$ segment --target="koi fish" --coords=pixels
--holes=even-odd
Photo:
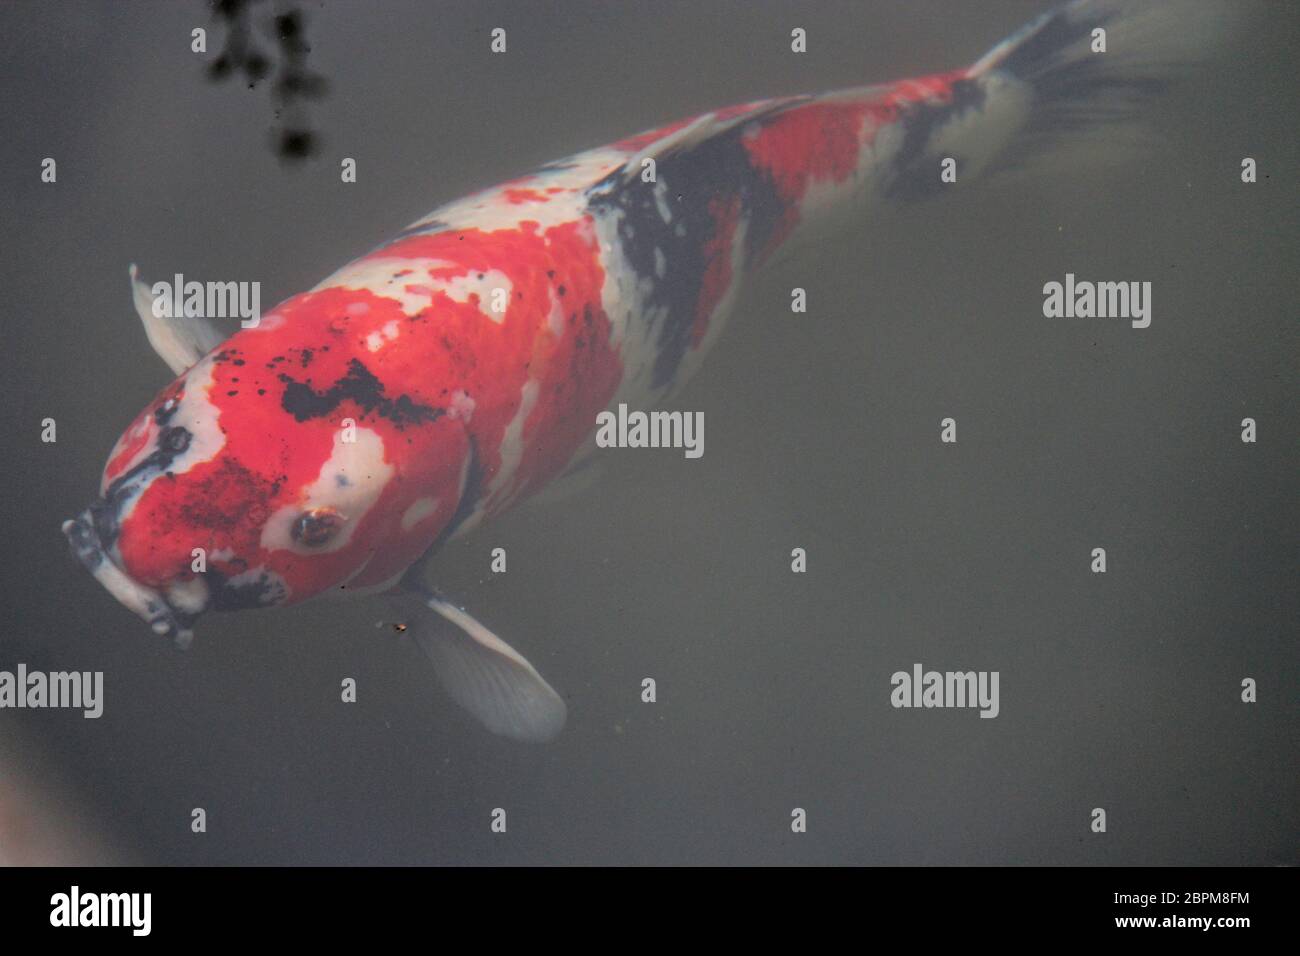
[[[693,375],[717,338],[745,280],[782,250],[826,234],[830,224],[862,220],[874,205],[939,194],[943,159],[955,159],[963,182],[1134,115],[1142,99],[1194,44],[1191,15],[1213,4],[1126,0],[1076,0],[1028,24],[970,67],[869,87],[754,101],[683,120],[545,165],[529,175],[447,204],[228,338],[203,319],[155,317],[149,289],[130,270],[135,303],[151,344],[176,376],[121,434],[104,467],[98,500],[62,527],[76,556],[114,597],[162,634],[185,644],[202,613],[295,604],[320,595],[407,594],[454,627],[416,630],[445,688],[492,731],[521,740],[550,740],[566,722],[566,703],[525,658],[464,609],[425,583],[425,567],[443,544],[580,470],[592,451],[597,414],[623,403],[635,409],[661,405]],[[1095,52],[1097,30],[1106,30],[1106,52]]]

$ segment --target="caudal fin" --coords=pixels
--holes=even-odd
[[[1072,0],[1042,15],[1000,43],[952,82],[952,96],[945,102],[921,102],[903,119],[912,137],[900,155],[890,193],[896,198],[914,198],[939,191],[935,163],[946,156],[956,159],[960,177],[1015,168],[1056,156],[1127,153],[1144,143],[1149,132],[1150,104],[1174,81],[1193,73],[1227,37],[1237,16],[1231,0]]]
[[[1002,79],[1023,86],[1028,94],[1028,118],[1019,135],[1026,149],[1051,147],[1064,136],[1137,121],[1152,97],[1164,91],[1170,82],[1192,73],[1212,49],[1226,39],[1232,19],[1230,5],[1222,0],[1074,0],[1032,22],[993,49],[970,69],[971,76],[990,83]]]

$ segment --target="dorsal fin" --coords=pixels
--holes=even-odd
[[[650,158],[659,163],[672,154],[686,150],[741,125],[782,111],[792,106],[814,99],[806,94],[779,98],[747,104],[749,108],[710,112],[701,115],[680,128],[650,143],[638,151],[611,177],[627,183],[641,172],[643,160]]]

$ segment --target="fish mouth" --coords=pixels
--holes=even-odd
[[[99,530],[108,503],[101,501],[87,508],[80,516],[63,522],[62,529],[76,558],[100,583],[119,602],[149,624],[154,633],[166,637],[171,637],[177,646],[183,648],[189,645],[193,636],[192,624],[197,615],[188,614],[171,605],[160,592],[139,583],[114,562],[102,543]]]

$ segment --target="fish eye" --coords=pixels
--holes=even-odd
[[[184,452],[189,446],[191,436],[188,430],[182,427],[166,429],[160,436],[159,444],[162,449],[176,453]]]
[[[291,527],[291,535],[294,540],[307,547],[320,547],[332,539],[341,530],[345,517],[332,508],[323,507],[309,510],[300,514]]]

